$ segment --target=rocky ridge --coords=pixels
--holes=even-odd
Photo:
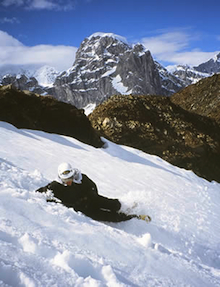
[[[162,93],[160,94],[169,96],[183,88],[187,85],[185,79],[183,79],[178,75],[174,75],[174,73],[171,73],[160,64],[159,63],[155,61],[155,63],[159,72],[161,84],[162,92]],[[175,73],[177,70],[176,68]]]
[[[178,78],[183,83],[184,87],[195,83],[199,81],[204,78],[211,76],[211,73],[203,73],[199,71],[196,70],[196,67],[191,67],[187,65],[179,65],[173,70],[172,75]],[[178,90],[174,91],[177,92],[177,91]]]
[[[207,78],[201,80],[195,84],[189,86],[177,93],[171,96],[171,101],[176,104],[180,106],[184,109],[197,114],[208,117],[214,119],[220,126],[220,74],[216,74],[211,77]]]
[[[49,132],[73,137],[85,143],[98,147],[102,147],[103,143],[100,138],[92,127],[88,119],[85,115],[83,110],[80,110],[69,104],[60,102],[49,96],[42,96],[29,92],[19,91],[11,86],[0,87],[0,121],[4,121],[12,124],[18,128],[24,128]]]
[[[13,68],[10,68],[6,74],[2,76],[0,75],[0,84],[4,86],[7,85],[11,85],[17,89],[21,90],[25,90],[42,95],[47,95],[48,93],[48,89],[54,82],[56,78],[59,74],[55,69],[55,68],[47,66],[46,66],[39,67],[30,67],[26,69],[24,67],[18,68],[13,71]]]
[[[1,83],[4,86],[11,85],[15,88],[21,90],[25,90],[30,91],[37,94],[45,94],[45,91],[43,87],[38,84],[38,82],[35,77],[28,77],[25,75],[24,74],[20,75],[8,75],[10,74],[3,76]]]
[[[115,96],[98,106],[89,117],[93,127],[99,131],[100,135],[105,137],[116,143],[134,147],[148,153],[156,155],[175,165],[186,169],[193,170],[196,174],[209,180],[215,180],[220,182],[220,127],[213,120],[189,112],[174,104],[169,97],[151,96],[133,96]]]

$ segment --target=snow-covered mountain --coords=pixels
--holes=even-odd
[[[0,82],[2,85],[6,85],[11,84],[15,87],[21,90],[27,90],[40,94],[47,94],[47,88],[49,88],[54,82],[56,78],[59,74],[59,72],[55,70],[55,68],[47,66],[46,66],[39,67],[17,67],[14,71],[12,67],[11,67],[5,70],[7,73],[5,74],[4,70],[0,73]]]
[[[170,68],[167,69],[170,73],[178,78],[183,81],[185,86],[187,86],[191,84],[194,84],[200,80],[206,77],[209,77],[216,73],[220,73],[220,53],[206,62],[201,64],[197,66],[191,67],[187,65],[182,65],[174,66]]]
[[[160,77],[162,89],[162,94],[165,95],[170,95],[176,92],[182,88],[186,86],[186,84],[184,80],[175,75],[167,69],[157,62],[155,61]]]
[[[213,74],[210,73],[207,73],[196,70],[196,67],[191,67],[187,65],[178,65],[170,68],[168,68],[169,73],[176,78],[177,78],[182,82],[185,87],[189,85],[197,83],[199,81],[204,78],[209,77]]]
[[[14,68],[10,66],[0,71],[0,84],[11,84],[20,89],[24,89],[41,94],[49,94],[62,101],[71,103],[79,108],[83,108],[89,105],[95,105],[102,102],[113,95],[120,94],[126,95],[131,94],[147,95],[149,94],[164,95],[168,96],[191,84],[220,71],[220,54],[207,62],[195,67],[190,67],[186,65],[181,65],[173,67],[164,67],[153,59],[150,52],[142,44],[130,45],[125,38],[111,33],[96,33],[83,40],[76,54],[75,61],[72,66],[67,71],[57,72],[54,68],[46,66],[42,67],[37,66],[29,67],[18,67]],[[23,80],[18,81],[18,78]]]
[[[44,87],[48,87],[52,86],[55,81],[56,77],[60,74],[59,73],[54,67],[47,66],[43,66],[35,71],[32,76],[37,80],[39,85]]]
[[[2,78],[1,84],[5,86],[7,85],[11,85],[16,88],[20,90],[25,90],[33,92],[39,94],[45,94],[45,91],[43,87],[39,85],[38,81],[33,77],[28,77],[23,74],[12,75],[8,74]]]
[[[203,73],[207,73],[212,75],[212,74],[216,73],[220,73],[220,53],[216,55],[216,56],[212,58],[208,61],[199,65],[196,67],[194,67],[195,69],[196,70]]]
[[[20,130],[4,122],[0,122],[1,145],[0,156],[0,286],[14,287],[23,286],[27,287],[52,286],[63,287],[78,286],[121,287],[147,286],[174,287],[178,286],[199,287],[220,287],[220,254],[219,249],[220,227],[219,223],[220,211],[220,184],[203,180],[191,172],[172,166],[158,157],[149,155],[138,150],[106,141],[107,149],[97,149],[69,137],[30,130]],[[120,223],[107,223],[97,222],[59,204],[47,203],[44,195],[34,192],[39,187],[45,185],[56,177],[58,164],[63,161],[69,161],[96,182],[101,195],[117,198],[122,202],[122,210],[126,212],[145,213],[151,215],[153,220],[150,224],[135,219]]]
[[[76,54],[75,61],[72,67],[67,71],[58,76],[55,81],[54,87],[48,92],[53,95],[58,99],[71,103],[78,107],[83,107],[91,103],[99,103],[111,96],[115,94],[122,94],[126,95],[131,94],[161,94],[161,86],[159,74],[150,52],[145,49],[142,45],[138,44],[133,47],[128,44],[122,37],[113,34],[99,33],[95,33],[82,42]]]
[[[20,75],[24,75],[29,78],[33,76],[33,74],[41,67],[34,65],[4,65],[0,67],[0,80],[7,75],[15,76]]]

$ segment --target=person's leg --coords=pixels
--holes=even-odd
[[[94,200],[93,204],[94,208],[99,209],[107,209],[113,212],[119,211],[121,207],[121,204],[118,199],[110,199],[100,195]]]
[[[95,220],[99,221],[116,222],[120,222],[129,220],[133,218],[138,218],[138,216],[136,215],[129,215],[122,213],[120,213],[112,211],[100,209],[96,209],[98,210],[87,210],[84,212],[83,213],[88,216]]]

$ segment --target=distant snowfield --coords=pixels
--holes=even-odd
[[[165,286],[194,286],[203,287],[220,286],[220,184],[199,178],[192,172],[172,166],[158,157],[149,155],[138,150],[108,142],[108,149],[97,149],[68,137],[36,131],[18,129],[7,123],[0,122],[0,272],[0,286],[26,287],[77,286],[106,286],[110,287],[125,286]],[[106,223],[98,222],[59,204],[47,203],[43,194],[35,193],[36,189],[55,179],[57,174],[57,165],[64,161],[70,162],[97,183],[100,194],[119,199],[122,203],[122,210],[140,214],[149,214],[153,221],[149,224],[136,219],[120,223]]]

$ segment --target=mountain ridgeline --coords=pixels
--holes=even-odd
[[[176,104],[180,106],[184,109],[197,114],[208,117],[214,119],[220,126],[220,74],[215,74],[211,77],[207,78],[201,80],[195,84],[189,86],[175,94],[171,97],[171,101]]]
[[[1,73],[0,78],[3,85],[11,84],[15,87],[22,90],[28,90],[42,95],[49,94],[61,101],[73,104],[78,108],[83,108],[89,104],[97,104],[101,103],[113,95],[117,95],[121,94],[126,95],[130,94],[143,95],[162,95],[169,96],[189,85],[196,82],[205,77],[209,76],[214,72],[220,72],[220,54],[208,62],[204,63],[197,67],[191,68],[187,66],[179,66],[171,73],[160,64],[153,59],[150,51],[140,44],[132,46],[128,44],[124,38],[110,33],[96,33],[84,39],[77,52],[73,65],[66,71],[59,74],[53,69],[49,67],[43,67],[32,73],[24,71],[24,66],[20,73],[16,73],[4,75]]]

